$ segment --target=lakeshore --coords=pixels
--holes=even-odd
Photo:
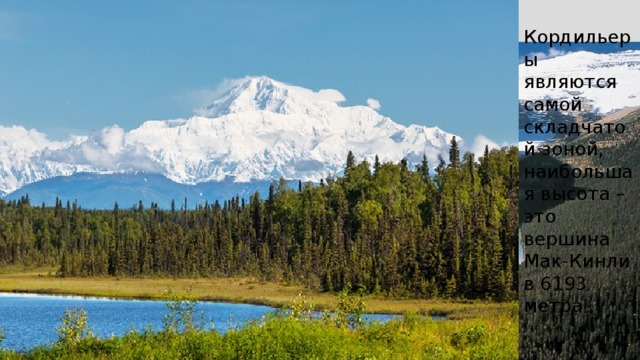
[[[336,293],[314,291],[301,286],[264,282],[254,278],[193,278],[95,277],[57,277],[55,268],[25,268],[13,267],[0,270],[0,292],[26,293],[60,295],[90,296],[123,299],[148,299],[163,300],[168,289],[175,293],[185,293],[189,291],[194,300],[265,305],[275,307],[287,307],[301,297],[312,307],[317,310],[331,309],[336,306]],[[488,318],[503,313],[516,306],[514,302],[506,303],[441,299],[403,299],[386,297],[381,295],[366,295],[364,298],[368,312],[383,314],[416,314],[444,316],[453,320],[481,318]]]

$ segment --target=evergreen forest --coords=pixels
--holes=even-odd
[[[451,143],[448,162],[441,158],[433,172],[426,158],[412,170],[405,159],[399,163],[359,162],[349,152],[343,177],[323,179],[319,184],[301,183],[293,189],[285,179],[272,185],[267,194],[254,193],[249,200],[237,198],[190,207],[186,200],[168,209],[160,209],[155,203],[146,208],[142,203],[125,208],[116,203],[111,210],[84,210],[80,204],[57,200],[53,206],[32,204],[27,196],[15,201],[0,201],[0,266],[59,266],[58,275],[64,277],[210,277],[253,276],[263,280],[305,285],[309,288],[327,291],[359,290],[396,297],[514,299],[517,291],[518,181],[518,148],[487,149],[478,160],[470,152],[461,156],[455,137]]]

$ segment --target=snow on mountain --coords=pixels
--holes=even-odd
[[[583,51],[574,52],[564,55],[538,61],[537,66],[531,66],[519,65],[519,78],[520,100],[538,100],[542,99],[563,100],[570,100],[574,96],[579,96],[584,103],[588,104],[599,113],[606,113],[629,106],[638,106],[640,102],[640,50],[630,50],[616,53],[599,54]],[[560,88],[557,82],[555,88],[525,88],[525,79],[530,77],[547,79],[556,77],[556,82],[561,78],[602,78],[606,79],[616,78],[616,88],[603,88],[582,86],[582,88]]]
[[[33,129],[29,130],[19,126],[6,127],[0,126],[0,194],[5,194],[26,184],[38,181],[54,176],[69,175],[75,172],[91,170],[88,166],[77,164],[71,164],[50,160],[49,155],[53,152],[59,151],[78,142],[78,139],[72,139],[67,142],[48,141],[45,134]]]
[[[240,182],[285,178],[315,181],[341,172],[348,152],[353,151],[356,158],[372,160],[377,153],[382,161],[397,161],[406,157],[410,163],[417,163],[425,153],[433,166],[439,155],[446,156],[452,135],[437,128],[412,125],[407,127],[396,123],[367,106],[339,106],[345,97],[336,90],[327,89],[316,91],[282,83],[266,77],[248,77],[232,82],[225,92],[197,115],[187,119],[144,122],[139,128],[126,132],[116,125],[95,132],[88,136],[74,137],[64,142],[49,141],[43,133],[18,127],[0,127],[0,192],[5,194],[32,182],[52,177],[80,172],[101,173],[117,173],[135,171],[161,174],[178,183],[192,184],[229,179]]]
[[[280,114],[301,114],[305,113],[310,116],[325,114],[324,108],[346,100],[339,91],[331,89],[324,89],[317,92],[301,87],[279,82],[264,76],[260,77],[247,77],[231,81],[226,84],[229,89],[219,98],[199,113],[203,116],[213,118],[234,113],[241,113],[249,111],[262,110]]]

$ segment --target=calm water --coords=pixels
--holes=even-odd
[[[119,300],[100,298],[89,298],[73,296],[58,296],[23,294],[0,293],[0,328],[4,329],[5,339],[0,343],[1,347],[17,350],[23,350],[55,341],[57,337],[56,327],[60,325],[60,320],[66,309],[81,308],[87,312],[89,324],[95,334],[101,337],[120,336],[132,329],[140,330],[151,324],[156,331],[162,328],[164,315],[168,313],[164,301],[138,300]],[[224,332],[231,326],[237,326],[249,320],[258,318],[275,309],[265,306],[209,302],[199,302],[196,313],[203,312],[205,322],[212,322],[217,331]],[[391,319],[392,315],[369,315],[370,318],[385,321]]]

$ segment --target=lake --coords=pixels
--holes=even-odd
[[[0,343],[0,347],[21,351],[58,340],[56,329],[60,324],[66,309],[81,308],[87,312],[88,322],[94,333],[103,338],[113,335],[120,336],[132,329],[140,330],[150,325],[156,330],[162,329],[164,317],[168,312],[164,301],[144,300],[121,300],[90,297],[0,293],[0,326],[4,331],[5,339]],[[233,326],[238,326],[247,321],[258,318],[276,309],[266,306],[212,302],[198,302],[197,313],[203,313],[206,324],[212,323],[216,330],[224,332]],[[367,315],[368,319],[386,321],[394,317],[393,315]]]

